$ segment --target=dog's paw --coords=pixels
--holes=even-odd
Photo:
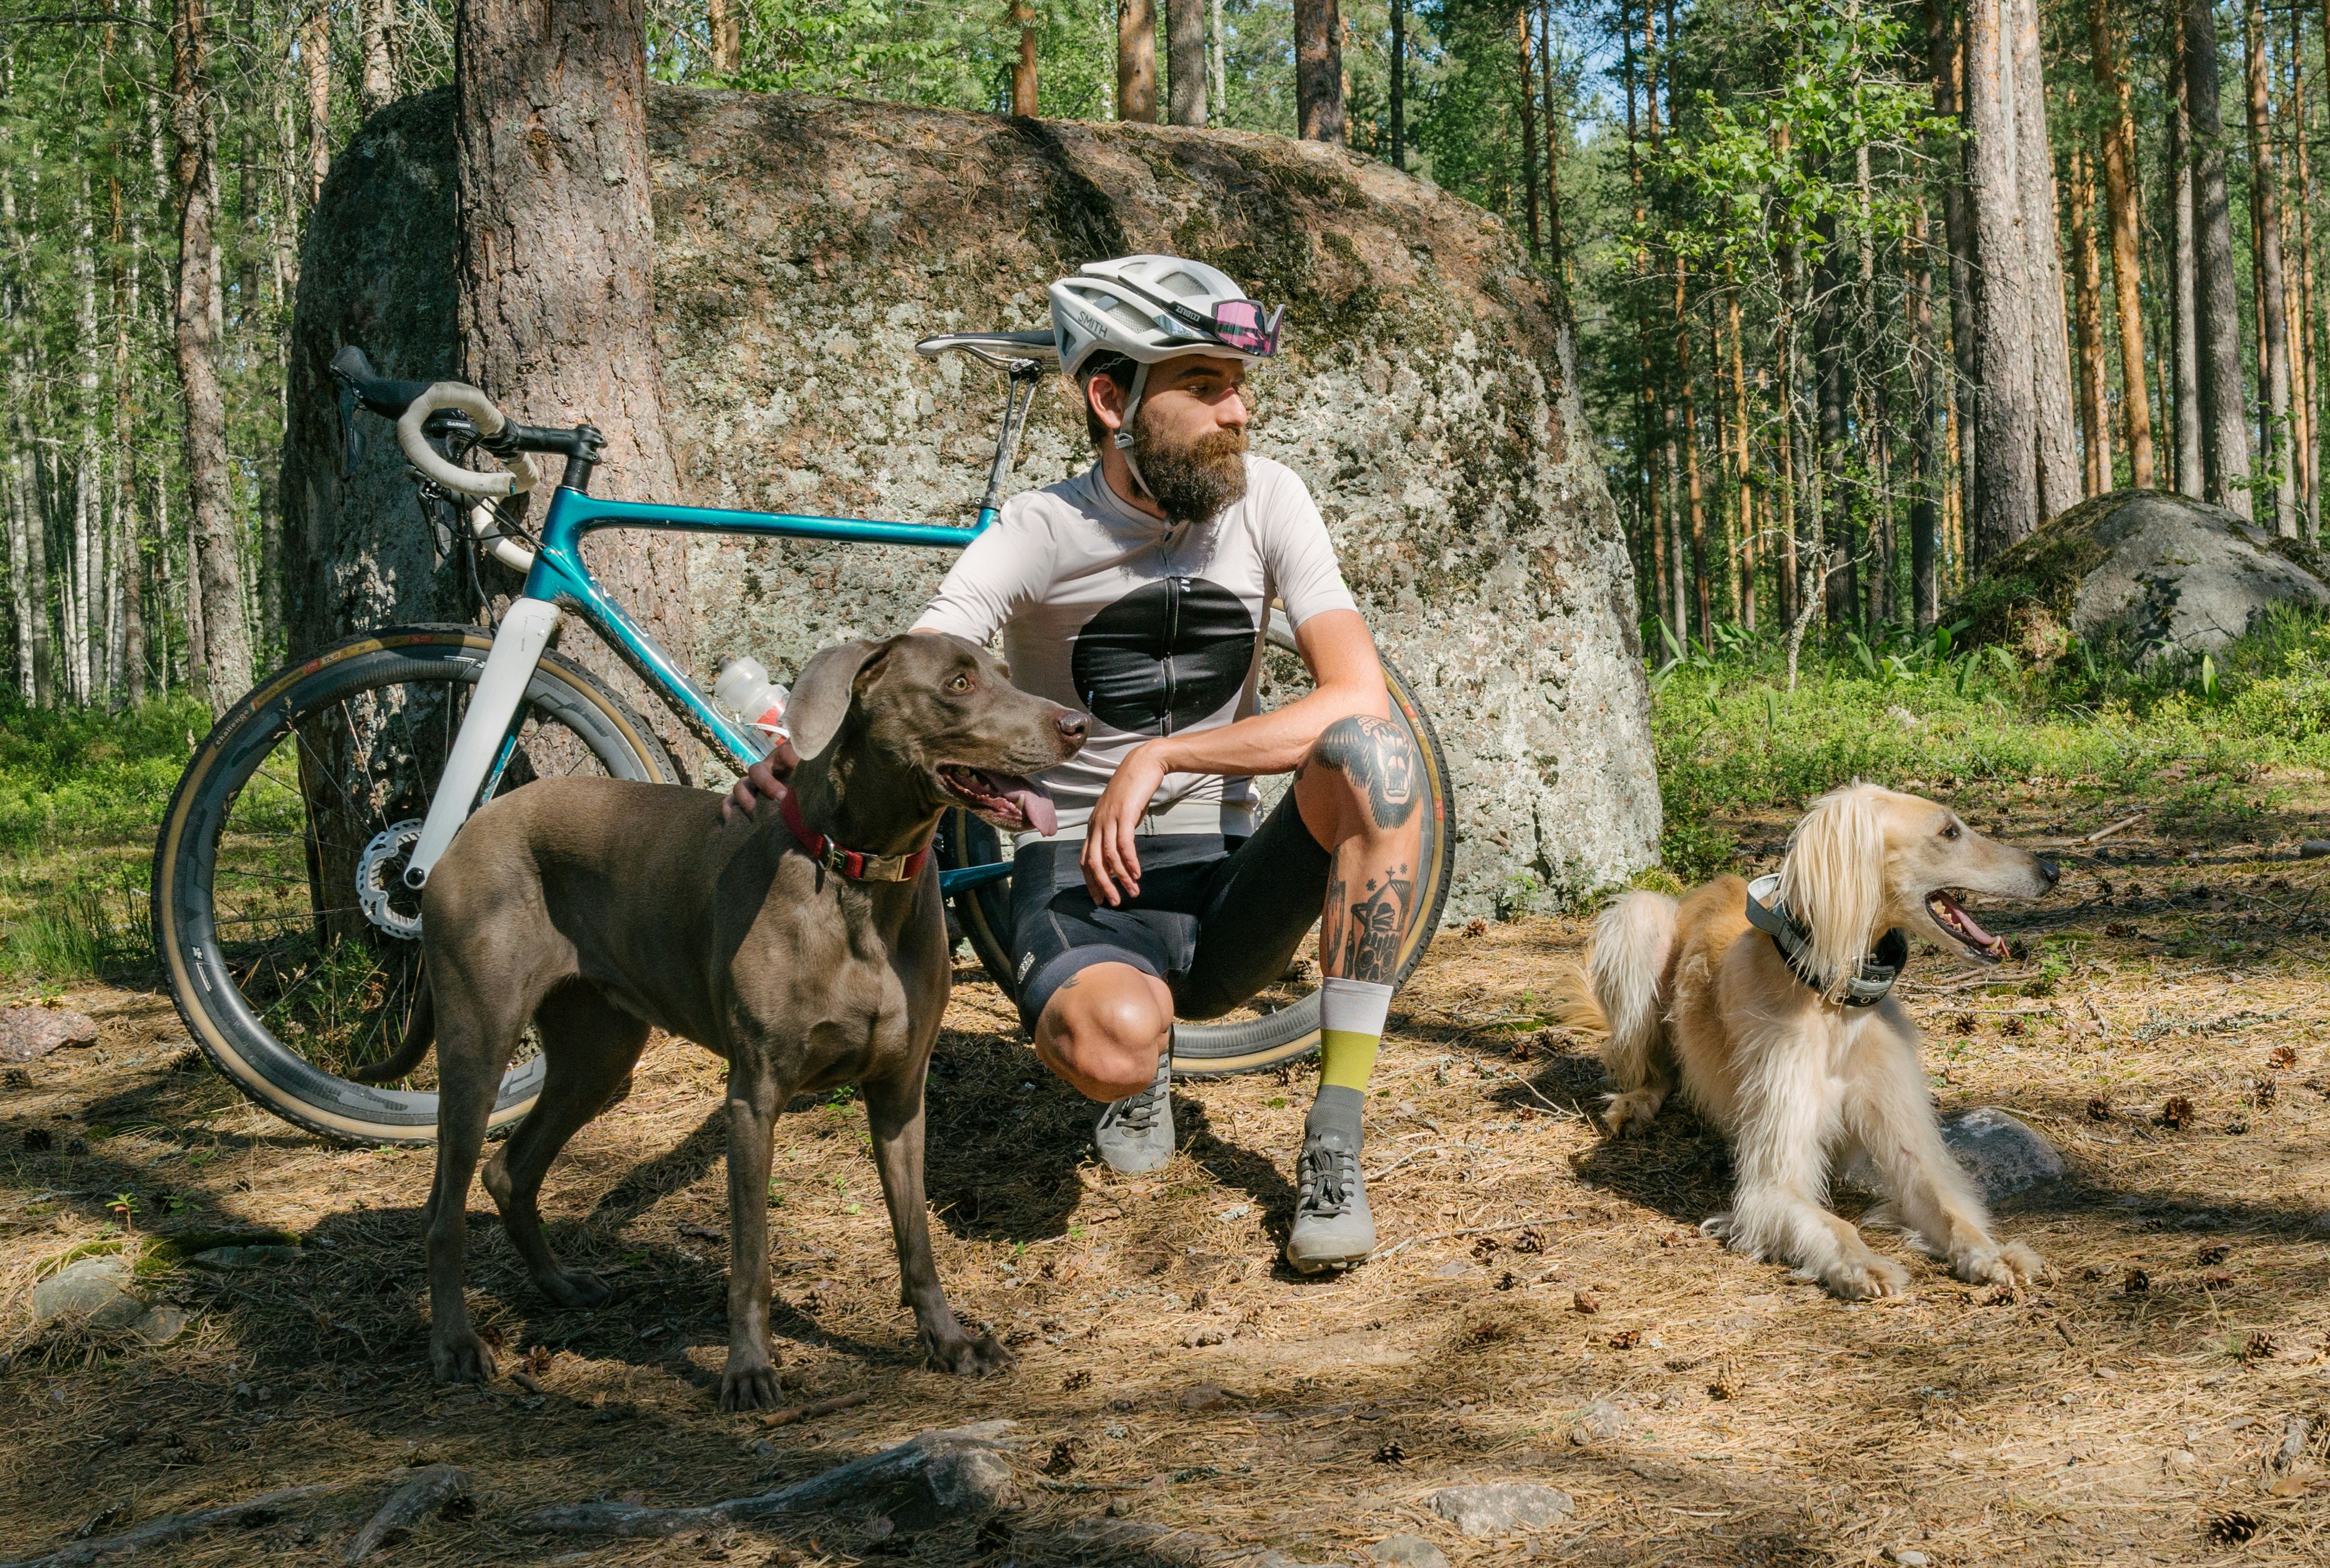
[[[1605,1132],[1613,1138],[1647,1133],[1662,1102],[1663,1095],[1651,1091],[1637,1091],[1609,1096],[1601,1118]]]
[[[1018,1356],[991,1337],[972,1337],[965,1335],[949,1341],[931,1342],[928,1350],[929,1358],[939,1369],[964,1376],[986,1376],[1010,1369],[1017,1365]]]
[[[491,1349],[473,1332],[465,1329],[458,1334],[431,1337],[431,1359],[436,1380],[448,1383],[488,1382],[496,1375],[497,1364]]]
[[[1908,1270],[1887,1259],[1871,1254],[1864,1258],[1848,1259],[1822,1272],[1821,1282],[1831,1293],[1844,1300],[1858,1300],[1890,1298],[1906,1294],[1911,1281]]]
[[[2016,1289],[2037,1283],[2049,1276],[2049,1266],[2032,1249],[2019,1242],[2001,1243],[1987,1242],[1955,1253],[1950,1260],[1951,1270],[1957,1279],[1971,1284],[1985,1284]]]
[[[723,1376],[719,1400],[721,1410],[734,1412],[777,1408],[781,1399],[775,1367],[765,1360],[743,1361],[733,1353]]]
[[[557,1270],[537,1277],[535,1283],[557,1306],[566,1308],[589,1308],[601,1306],[613,1299],[614,1290],[592,1271],[576,1270]]]

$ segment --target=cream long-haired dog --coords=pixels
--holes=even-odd
[[[1675,1090],[1719,1127],[1734,1147],[1734,1207],[1701,1227],[1741,1252],[1789,1266],[1846,1299],[1895,1295],[1910,1279],[1826,1205],[1829,1174],[1865,1148],[1884,1177],[1894,1219],[1963,1280],[2013,1285],[2042,1276],[2046,1265],[2027,1245],[1995,1240],[1984,1204],[1942,1141],[1921,1063],[1917,1029],[1890,988],[1912,935],[1978,963],[1999,963],[2008,946],[1973,920],[1952,892],[2035,898],[2053,889],[2060,874],[2052,863],[1982,837],[1946,806],[1858,783],[1819,798],[1794,830],[1778,877],[1755,883],[1761,907],[1751,916],[1749,883],[1726,875],[1676,899],[1647,891],[1622,894],[1597,921],[1586,968],[1574,973],[1563,997],[1565,1021],[1604,1038],[1600,1054],[1615,1087],[1605,1116],[1614,1137],[1647,1125]]]

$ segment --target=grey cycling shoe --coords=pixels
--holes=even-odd
[[[1098,1151],[1110,1168],[1122,1175],[1139,1175],[1155,1171],[1169,1163],[1175,1152],[1175,1134],[1170,1100],[1170,1058],[1169,1053],[1160,1057],[1154,1080],[1149,1090],[1107,1105],[1098,1119],[1094,1136]]]
[[[1309,1130],[1297,1164],[1299,1196],[1294,1223],[1285,1248],[1285,1259],[1295,1270],[1306,1273],[1349,1269],[1367,1261],[1375,1248],[1377,1237],[1359,1164],[1359,1140],[1343,1129],[1332,1127]]]

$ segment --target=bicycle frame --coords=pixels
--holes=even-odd
[[[490,796],[516,746],[515,721],[535,669],[564,613],[575,613],[617,652],[696,737],[742,770],[764,753],[770,744],[721,711],[675,659],[599,583],[582,557],[581,542],[589,533],[616,527],[961,550],[994,521],[994,486],[973,526],[964,527],[615,501],[561,484],[552,494],[525,589],[504,617],[404,875],[408,887],[420,888],[467,817]],[[943,873],[942,890],[950,893],[1009,875],[1008,862]]]

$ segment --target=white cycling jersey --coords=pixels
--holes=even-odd
[[[1041,775],[1058,808],[1061,838],[1082,838],[1090,812],[1123,757],[1148,738],[1217,728],[1255,713],[1264,632],[1274,597],[1295,626],[1325,610],[1355,609],[1321,515],[1301,478],[1277,461],[1248,455],[1246,495],[1207,524],[1173,524],[1132,509],[1108,486],[1098,462],[1082,475],[1008,500],[996,522],[963,553],[914,629],[951,633],[984,645],[999,631],[1015,685],[1091,715],[1090,741],[1077,757]],[[1256,795],[1250,778],[1176,772],[1166,777],[1142,825],[1145,832],[1251,835]]]

